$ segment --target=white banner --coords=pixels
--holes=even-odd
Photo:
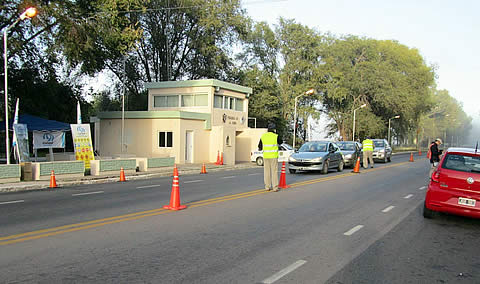
[[[61,131],[50,131],[46,132],[42,131],[33,131],[33,148],[35,149],[50,148],[65,148],[65,132]]]
[[[70,124],[71,128],[74,147],[75,148],[76,160],[83,160],[85,163],[85,168],[90,170],[90,160],[94,160],[93,148],[92,144],[90,126],[89,124]]]

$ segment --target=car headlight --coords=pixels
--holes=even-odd
[[[352,158],[352,154],[348,154],[344,156],[346,159],[351,159]]]
[[[382,149],[378,151],[381,153],[385,153],[385,149]]]
[[[322,157],[318,157],[320,158],[315,158],[310,161],[312,162],[321,162],[322,161]]]
[[[294,157],[290,156],[289,159],[290,162],[295,162],[296,160]]]

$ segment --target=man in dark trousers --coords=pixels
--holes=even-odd
[[[431,177],[434,171],[438,165],[439,161],[440,161],[440,157],[443,151],[438,149],[438,146],[442,144],[442,140],[439,138],[438,138],[431,144],[430,149],[430,159],[431,167],[429,177]]]
[[[281,143],[279,138],[275,131],[276,126],[272,123],[268,123],[268,131],[262,135],[258,145],[259,150],[263,150],[264,172],[264,177],[265,188],[268,192],[272,190],[275,192],[279,192],[278,184],[279,186],[278,175],[278,145]]]

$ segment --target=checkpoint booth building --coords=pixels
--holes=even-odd
[[[263,128],[259,129],[248,127],[248,99],[252,92],[251,88],[213,79],[204,80],[172,81],[145,83],[148,90],[148,111],[124,111],[122,120],[122,112],[102,112],[91,118],[91,122],[95,124],[95,139],[94,146],[100,156],[158,157],[175,157],[175,163],[215,163],[218,155],[223,155],[224,164],[232,165],[240,161],[249,161],[251,152],[256,150],[260,136],[268,130]]]

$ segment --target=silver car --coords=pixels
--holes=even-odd
[[[340,149],[344,157],[344,163],[345,167],[354,167],[357,160],[360,156],[360,160],[362,160],[362,155],[361,149],[362,151],[362,146],[360,143],[352,141],[338,141],[340,142],[336,142],[336,144]]]
[[[340,172],[343,171],[344,165],[343,155],[339,148],[335,143],[328,141],[311,141],[302,145],[299,150],[290,156],[288,164],[289,172],[293,174],[297,171],[320,171],[324,174],[327,174],[329,169],[336,169]]]
[[[372,140],[374,144],[373,159],[377,161],[380,161],[384,163],[389,162],[391,162],[392,150],[392,149],[386,139],[372,139]]]

